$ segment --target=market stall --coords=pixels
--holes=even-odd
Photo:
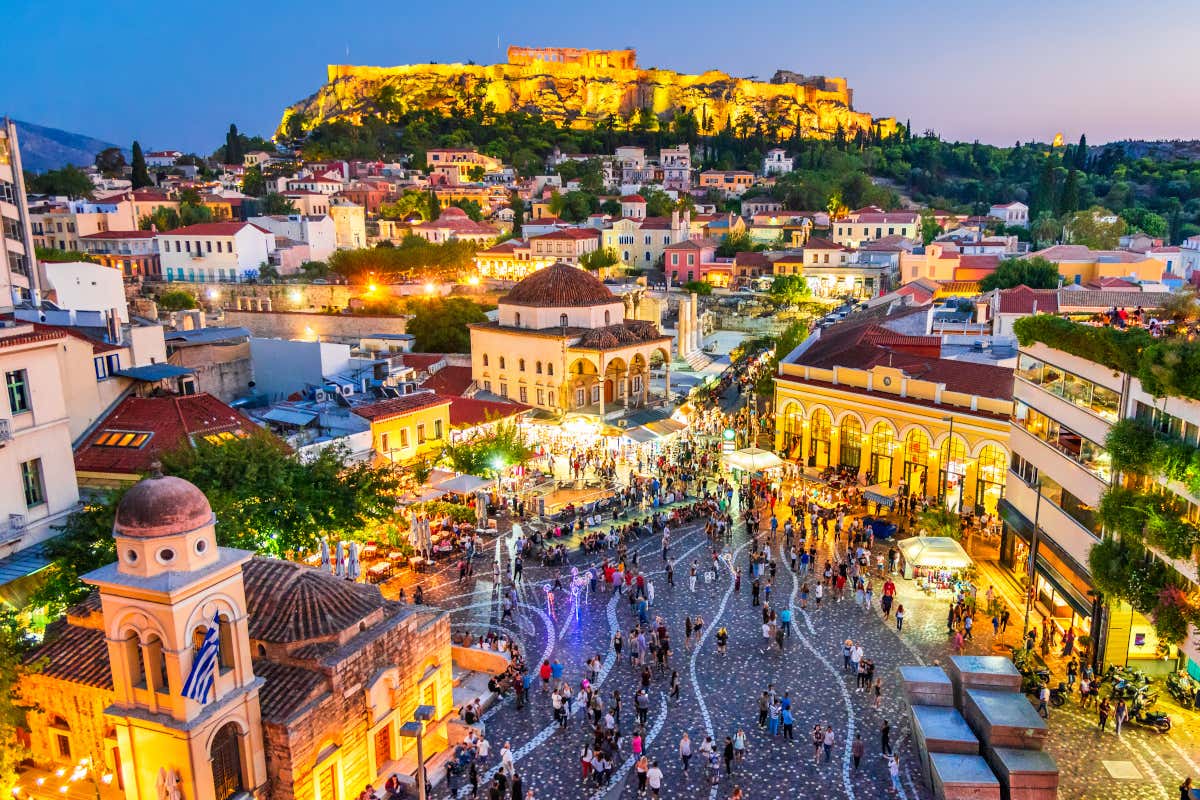
[[[917,580],[919,588],[932,591],[958,589],[964,572],[973,565],[973,561],[957,541],[949,537],[915,536],[900,541],[896,544],[904,560],[904,578]]]
[[[774,453],[755,447],[749,447],[722,454],[722,462],[728,467],[746,472],[755,473],[782,467],[784,463],[782,459]]]

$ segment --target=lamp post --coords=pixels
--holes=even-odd
[[[1037,492],[1037,498],[1035,506],[1035,515],[1031,540],[1029,557],[1027,567],[1027,573],[1029,584],[1026,590],[1026,602],[1022,636],[1027,637],[1029,628],[1028,626],[1035,589],[1035,581],[1036,559],[1039,542],[1039,527],[1040,507],[1042,498],[1040,474],[1034,480],[1034,487]]]
[[[425,778],[423,743],[423,735],[425,723],[432,720],[435,714],[435,707],[428,705],[420,705],[415,709],[413,721],[407,722],[400,726],[399,735],[403,738],[415,739],[417,755],[416,780],[418,792],[418,800],[427,800],[427,789]]]

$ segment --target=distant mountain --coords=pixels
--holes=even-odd
[[[1200,160],[1200,140],[1159,140],[1155,141],[1139,140],[1123,140],[1111,142],[1109,146],[1119,146],[1130,158],[1139,158],[1148,157],[1159,160]]]
[[[84,135],[16,120],[23,166],[27,171],[40,172],[61,168],[69,163],[80,167],[93,165],[95,155],[103,150],[117,145]],[[127,148],[122,148],[127,160],[132,156]]]

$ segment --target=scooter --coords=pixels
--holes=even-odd
[[[1173,697],[1185,708],[1195,708],[1197,704],[1197,697],[1200,693],[1200,682],[1192,678],[1185,672],[1181,670],[1171,673],[1166,680],[1166,687]]]
[[[1129,706],[1129,716],[1127,722],[1143,726],[1164,734],[1171,730],[1172,724],[1170,717],[1164,712],[1150,710],[1157,699],[1157,694],[1151,693],[1144,696],[1137,696]]]

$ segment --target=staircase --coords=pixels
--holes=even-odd
[[[701,371],[713,363],[713,359],[702,351],[697,350],[685,356],[684,361],[695,371]]]

